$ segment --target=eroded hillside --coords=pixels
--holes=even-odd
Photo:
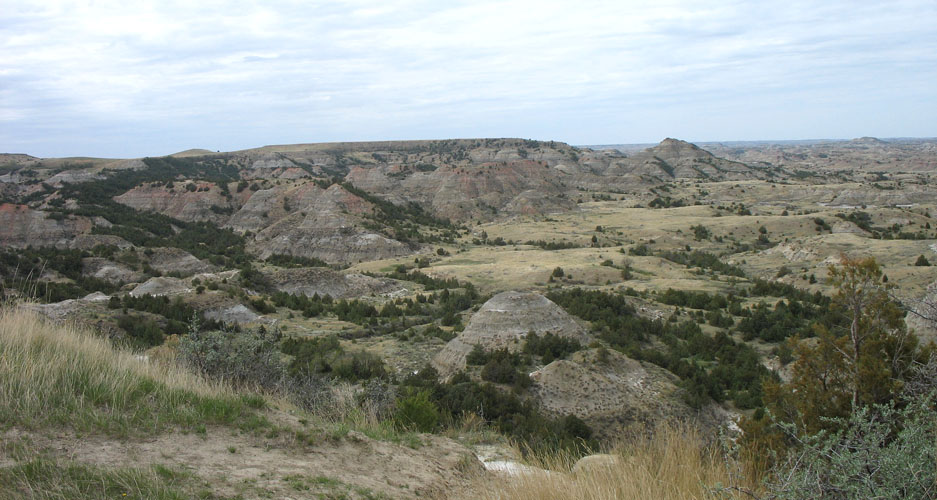
[[[787,339],[815,336],[818,324],[836,332],[844,320],[832,311],[829,272],[846,257],[874,257],[896,302],[926,312],[937,285],[937,184],[934,141],[858,141],[836,143],[698,146],[670,138],[647,149],[587,149],[561,143],[512,139],[461,140],[288,145],[225,153],[190,151],[167,157],[126,160],[49,160],[10,154],[0,159],[0,273],[4,296],[31,300],[30,307],[51,318],[76,320],[147,356],[174,356],[178,339],[223,332],[234,337],[277,333],[277,355],[289,377],[346,385],[359,396],[380,383],[391,401],[422,401],[439,413],[430,430],[451,429],[464,419],[539,449],[568,449],[580,453],[666,420],[693,422],[712,435],[765,407],[763,383],[790,380],[794,358]],[[925,341],[937,337],[932,321],[908,311],[908,323]]]

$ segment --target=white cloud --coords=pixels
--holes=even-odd
[[[694,140],[848,136],[863,124],[870,135],[933,135],[933,122],[921,117],[937,112],[937,28],[937,6],[932,1],[864,2],[738,2],[670,1],[650,3],[583,0],[436,2],[422,0],[319,2],[42,2],[7,1],[0,23],[0,150],[30,150],[33,154],[145,155],[187,148],[238,149],[273,142],[494,135],[515,135],[573,142],[645,142],[676,134]],[[819,109],[839,111],[849,120],[818,119]],[[887,110],[913,113],[882,122]]]

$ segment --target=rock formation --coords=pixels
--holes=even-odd
[[[431,362],[443,377],[448,377],[465,368],[467,356],[476,345],[489,351],[501,349],[506,349],[515,352],[523,348],[523,340],[530,331],[540,335],[549,333],[587,343],[588,335],[584,329],[560,307],[545,297],[536,293],[510,291],[501,293],[491,298],[474,314],[463,332],[457,337],[449,342]]]

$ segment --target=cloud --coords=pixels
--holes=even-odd
[[[937,82],[937,6],[931,1],[736,2],[719,1],[606,2],[583,0],[436,2],[417,0],[318,2],[41,2],[10,0],[0,20],[0,149],[44,155],[153,155],[193,147],[237,149],[269,143],[371,139],[509,135],[583,143],[648,142],[675,135],[694,140],[849,136],[863,126],[861,135],[932,135]],[[889,109],[910,114],[883,121]]]

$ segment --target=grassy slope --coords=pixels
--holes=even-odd
[[[390,422],[374,420],[347,401],[336,401],[338,416],[324,417],[314,414],[289,415],[274,408],[284,403],[208,381],[172,364],[140,360],[130,351],[114,348],[109,341],[86,330],[41,319],[35,312],[0,305],[0,499],[72,499],[129,498],[150,499],[256,497],[279,497],[285,493],[304,498],[362,498],[411,497],[410,491],[428,491],[460,480],[464,449],[453,441],[396,430]],[[358,456],[362,449],[373,449],[373,456]],[[396,457],[404,463],[388,462],[386,456]]]
[[[119,435],[155,432],[167,426],[190,426],[210,424],[234,424],[249,417],[265,405],[264,398],[235,393],[223,385],[212,383],[176,366],[143,362],[128,351],[116,350],[105,340],[85,330],[51,324],[24,310],[0,307],[0,422],[27,428],[39,428],[50,425],[66,425],[80,431],[94,430]]]
[[[194,427],[206,424],[233,424],[248,418],[265,404],[262,398],[237,394],[222,385],[211,383],[177,367],[143,362],[129,352],[113,349],[107,341],[84,330],[49,323],[22,309],[2,307],[0,311],[0,432],[15,428],[33,430],[64,427],[77,431],[88,431],[120,436],[148,434],[173,426]],[[141,468],[105,468],[48,457],[34,449],[27,439],[15,439],[8,436],[2,443],[0,458],[8,457],[9,466],[0,467],[0,498],[64,498],[75,499],[124,498],[171,499],[189,497],[177,486],[181,475],[165,467]]]

